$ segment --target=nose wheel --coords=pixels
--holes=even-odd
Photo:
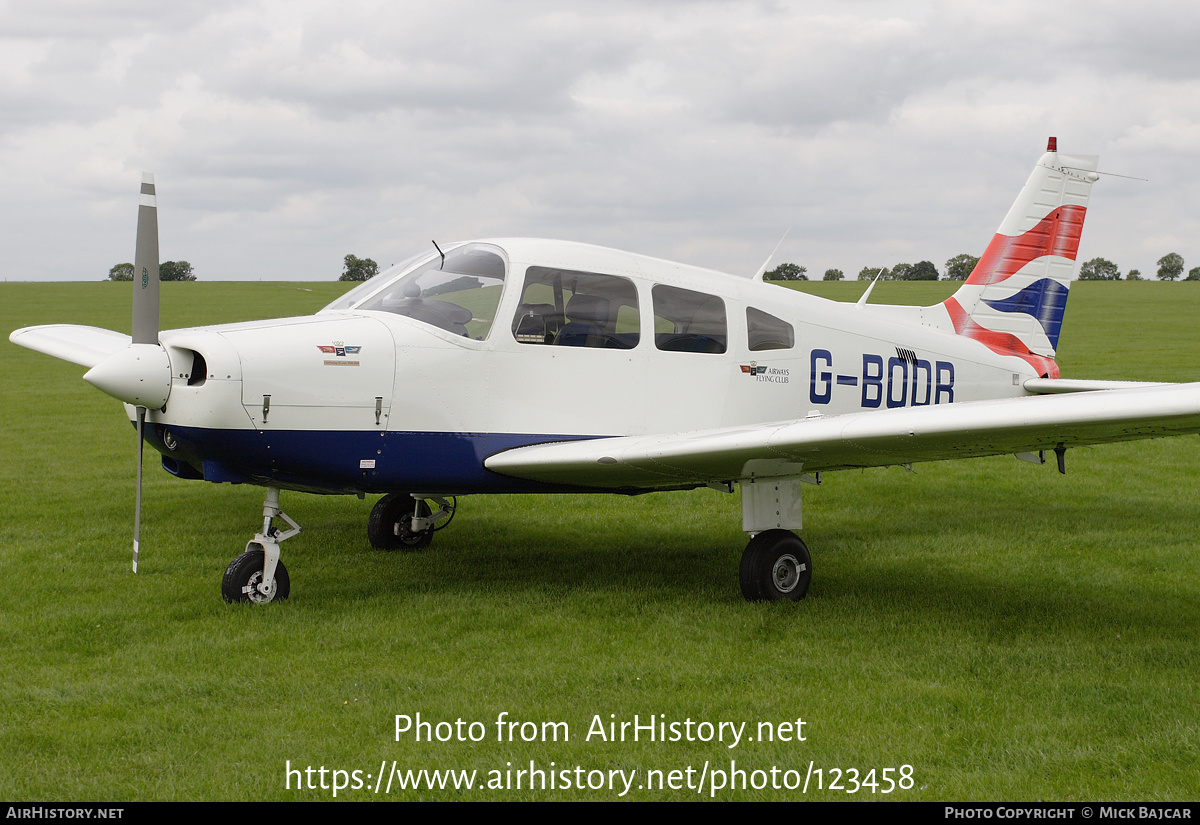
[[[261,587],[264,579],[265,550],[250,550],[237,557],[228,567],[222,582],[222,596],[227,603],[246,602],[261,604],[287,599],[290,593],[290,578],[285,566],[281,562],[277,562],[271,586],[264,591]]]

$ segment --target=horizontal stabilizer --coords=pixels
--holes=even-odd
[[[16,330],[9,337],[12,343],[73,363],[90,368],[95,366],[115,353],[128,347],[131,342],[131,336],[105,329],[87,326],[59,324],[29,327]]]
[[[1005,399],[814,417],[795,421],[653,436],[617,437],[527,446],[492,455],[484,462],[489,471],[542,482],[621,490],[667,488],[672,486],[798,475],[811,472],[1007,454],[1200,432],[1200,382],[1144,388]]]

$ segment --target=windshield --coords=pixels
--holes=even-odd
[[[328,308],[333,309],[350,308],[383,311],[406,316],[464,337],[481,340],[488,335],[499,303],[506,273],[506,263],[494,248],[474,244],[447,251],[444,262],[436,252],[431,258],[418,261],[415,269],[372,290],[359,287]]]
[[[381,273],[356,286],[336,300],[324,307],[323,311],[350,309],[370,295],[380,290],[401,273],[430,258],[440,259],[437,252],[422,252],[409,257],[400,263],[389,267]]]

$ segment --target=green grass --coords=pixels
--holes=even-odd
[[[428,552],[394,555],[371,550],[364,536],[371,501],[284,493],[284,507],[305,529],[283,547],[293,583],[291,600],[262,608],[223,605],[218,593],[222,571],[259,526],[261,489],[175,480],[148,461],[141,573],[130,574],[134,438],[120,405],[80,381],[80,368],[6,344],[0,346],[0,485],[0,798],[30,800],[329,799],[329,790],[285,790],[285,764],[376,772],[384,759],[405,768],[502,770],[527,766],[647,771],[736,765],[743,769],[878,769],[913,765],[915,787],[877,798],[935,800],[1175,800],[1200,798],[1200,570],[1195,437],[1072,450],[1066,475],[1006,458],[834,474],[806,493],[804,537],[813,550],[816,575],[809,598],[798,604],[745,604],[735,574],[743,545],[738,499],[708,490],[638,497],[578,496],[468,497]],[[1059,359],[1066,377],[1186,380],[1200,375],[1200,291],[1187,284],[1103,284],[1073,287]],[[308,313],[339,295],[347,284],[164,284],[164,327]],[[52,320],[128,328],[129,286],[115,284],[0,284],[0,331]],[[611,715],[748,723],[805,720],[805,742],[587,742],[589,722]],[[482,721],[489,737],[480,743],[394,741],[394,715],[419,713],[430,721]],[[338,799],[613,799],[606,791],[425,791],[376,796],[360,789]],[[494,720],[503,711],[514,721],[569,722],[570,742],[496,742]],[[953,289],[947,284],[880,284],[872,301],[938,301]],[[767,789],[717,793],[719,799],[796,799],[799,792]],[[807,290],[853,301],[861,284],[804,284]],[[636,790],[627,799],[694,799],[694,790]],[[864,799],[872,795],[809,789],[809,799]]]

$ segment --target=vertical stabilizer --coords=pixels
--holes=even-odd
[[[943,303],[956,333],[976,339],[994,351],[1024,358],[1043,376],[1058,377],[1054,359],[1092,183],[1096,180],[1097,156],[1058,154],[1054,137],[1048,147],[969,278],[959,290]]]

